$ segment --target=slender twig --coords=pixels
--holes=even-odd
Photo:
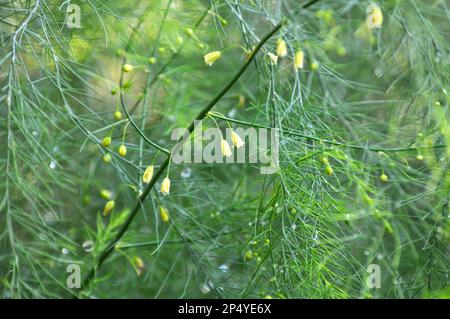
[[[150,140],[145,134],[138,126],[132,118],[125,104],[123,90],[122,88],[123,84],[123,70],[121,70],[120,81],[120,102],[126,116],[130,123],[133,127],[138,133],[145,142],[164,153],[168,155],[170,154],[170,151]],[[123,57],[123,66],[126,62],[126,57]]]
[[[152,85],[154,85],[161,74],[166,71],[167,67],[171,64],[184,48],[188,42],[191,38],[189,36],[177,50],[169,59],[153,76],[153,77],[148,76],[147,79],[146,83],[146,87],[147,91]],[[201,23],[207,15],[210,9],[209,5],[205,10],[201,16],[196,22],[193,27],[194,32],[196,31]],[[140,99],[132,106],[129,112],[130,114],[134,114],[134,113],[142,101],[142,99]],[[156,44],[153,51],[154,52],[156,48]]]
[[[212,117],[224,120],[230,122],[254,127],[267,129],[272,130],[279,130],[282,134],[300,137],[324,143],[343,147],[348,148],[368,151],[379,152],[379,151],[386,152],[393,152],[412,151],[424,149],[429,149],[444,148],[448,146],[444,144],[439,144],[430,146],[414,147],[405,147],[391,148],[375,147],[363,146],[333,141],[312,136],[298,132],[289,130],[285,130],[248,122],[240,120],[233,119],[219,114],[211,111],[208,115]]]
[[[82,285],[82,289],[85,289],[89,284],[93,278],[96,272],[113,250],[128,229],[141,207],[144,201],[157,181],[170,163],[171,157],[168,157],[162,164],[140,196],[121,228],[114,238],[104,251],[100,255],[94,267],[93,267],[85,278]],[[282,23],[278,23],[271,31],[262,38],[248,57],[246,61],[232,78],[216,96],[212,99],[210,103],[201,110],[188,127],[189,134],[192,134],[193,131],[198,124],[197,121],[201,121],[217,103],[231,88],[238,80],[253,60],[257,53],[266,42],[282,27]],[[177,143],[171,152],[172,154],[176,152],[183,143]]]

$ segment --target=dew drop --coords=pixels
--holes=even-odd
[[[44,219],[46,223],[50,225],[53,224],[58,221],[58,218],[56,214],[51,211],[49,211],[44,215]]]
[[[94,247],[94,244],[92,240],[88,240],[84,242],[83,241],[82,247],[84,251],[88,252],[92,252]]]
[[[380,67],[376,67],[374,71],[375,75],[379,78],[383,76],[383,69]]]
[[[224,273],[228,272],[229,268],[228,265],[224,264],[223,264],[219,266],[220,271],[224,272]]]
[[[318,233],[316,230],[312,239],[315,241],[317,241],[319,237]]]
[[[206,294],[208,294],[211,290],[211,289],[208,283],[205,283],[201,285],[200,288],[201,293]]]
[[[50,169],[55,169],[57,164],[55,160],[52,160],[49,165]]]
[[[236,109],[234,108],[230,110],[227,115],[229,118],[234,118],[236,114]]]
[[[192,169],[190,168],[184,168],[181,172],[180,174],[181,178],[186,179],[190,177],[191,177],[192,173]]]

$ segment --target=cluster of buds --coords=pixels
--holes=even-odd
[[[232,154],[231,148],[227,140],[223,139],[222,139],[220,143],[220,147],[222,155],[226,157],[230,157]],[[233,131],[231,131],[231,139],[233,146],[237,148],[238,149],[244,145],[244,143],[243,141],[237,133]]]

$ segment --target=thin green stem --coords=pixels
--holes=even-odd
[[[94,267],[89,272],[85,278],[82,285],[82,291],[86,288],[94,277],[94,275],[114,249],[120,240],[126,232],[142,206],[143,203],[158,180],[168,166],[170,161],[170,157],[167,157],[153,177],[138,199],[127,218],[115,237],[107,247],[100,255]],[[267,34],[261,39],[246,61],[232,78],[216,96],[212,100],[208,105],[203,108],[191,123],[188,128],[189,133],[191,134],[199,121],[206,117],[208,113],[217,103],[233,86],[248,67],[255,57],[257,53],[266,42],[282,27],[282,23],[279,23]],[[171,153],[173,154],[179,149],[175,146]],[[178,147],[184,143],[177,143]]]
[[[298,132],[294,131],[280,129],[267,126],[234,119],[226,117],[215,112],[210,112],[208,115],[212,117],[221,119],[230,122],[244,125],[254,127],[267,129],[271,130],[274,129],[278,129],[282,134],[288,135],[302,137],[307,139],[343,147],[348,148],[368,151],[379,152],[379,151],[386,152],[393,152],[412,151],[425,149],[429,149],[444,148],[448,146],[444,144],[432,145],[433,146],[414,147],[403,147],[393,148],[373,147],[356,145],[323,139]]]

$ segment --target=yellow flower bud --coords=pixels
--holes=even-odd
[[[161,206],[159,206],[159,209],[161,220],[166,223],[169,221],[169,215],[168,211],[165,207]]]
[[[143,261],[140,257],[136,256],[135,255],[134,260],[136,267],[141,268],[141,269],[145,267],[145,265]]]
[[[165,177],[162,182],[160,190],[163,195],[168,195],[170,191],[170,185],[171,183],[169,178],[167,177]]]
[[[132,86],[132,82],[131,81],[127,81],[123,84],[123,88],[126,89],[130,88]]]
[[[117,91],[117,88],[113,88],[112,90],[111,88],[111,95],[116,95]]]
[[[106,147],[110,146],[112,141],[111,137],[107,136],[108,137],[104,137],[102,141],[102,145],[105,147]]]
[[[126,146],[123,144],[119,146],[118,151],[119,155],[123,157],[125,157],[127,152]]]
[[[209,53],[208,53],[204,56],[204,60],[207,65],[210,66],[221,57],[221,52],[219,51],[214,51]]]
[[[321,162],[325,165],[327,165],[329,162],[328,158],[325,156],[324,156],[321,158]]]
[[[155,166],[152,165],[148,166],[144,172],[144,173],[142,178],[144,183],[149,183],[151,180],[153,176],[154,171],[154,167]]]
[[[102,189],[100,192],[101,197],[107,200],[111,199],[112,198],[114,194],[110,191],[105,189]]]
[[[375,28],[380,28],[383,22],[383,15],[381,10],[379,6],[375,4],[370,4],[372,5],[369,5],[366,12],[367,12],[366,24],[368,28],[372,29]]]
[[[388,176],[387,175],[383,173],[383,174],[380,175],[380,180],[383,182],[387,182],[388,180]]]
[[[244,143],[237,133],[236,134],[233,130],[231,133],[231,139],[234,146],[239,149],[240,147],[244,145]]]
[[[103,215],[106,216],[114,209],[115,205],[115,201],[111,200],[107,202],[104,207],[103,211]]]
[[[132,71],[133,70],[133,66],[129,64],[124,64],[122,68],[123,72],[127,73]]]
[[[278,60],[278,56],[270,52],[268,54],[270,61],[272,65],[276,65]]]
[[[230,146],[228,142],[224,139],[222,139],[221,142],[220,147],[221,145],[221,151],[223,155],[223,156],[230,157],[232,154]]]
[[[179,46],[180,45],[184,42],[182,37],[181,36],[177,36],[176,38],[176,42]]]
[[[145,264],[143,260],[139,257],[138,256],[134,256],[132,262],[135,268],[137,275],[140,276],[143,272],[145,269]]]
[[[114,116],[115,120],[119,121],[120,120],[122,119],[122,114],[118,109],[116,112],[115,110]]]
[[[304,52],[300,50],[301,51],[296,52],[294,56],[294,65],[295,69],[303,69],[304,65]]]
[[[239,95],[238,100],[238,107],[242,108],[244,107],[246,103],[246,99],[244,95]]]
[[[310,66],[312,71],[317,71],[319,68],[319,63],[317,61],[313,61]]]
[[[330,176],[333,175],[333,171],[334,172],[331,166],[327,165],[325,169],[326,174]]]
[[[277,42],[276,51],[276,55],[279,57],[283,57],[287,55],[287,47],[286,42],[282,39],[278,39]]]
[[[420,154],[416,156],[416,159],[419,161],[423,161],[424,160],[424,156]]]
[[[157,63],[155,62],[157,61],[155,57],[151,57],[148,59],[148,63],[153,65],[153,64]]]
[[[245,252],[244,257],[245,260],[249,260],[253,258],[253,252],[250,250],[249,250]]]
[[[193,29],[189,28],[185,28],[184,31],[186,35],[191,36],[195,33],[194,32]]]
[[[109,154],[105,154],[102,159],[104,163],[109,163],[111,160],[111,155]]]

